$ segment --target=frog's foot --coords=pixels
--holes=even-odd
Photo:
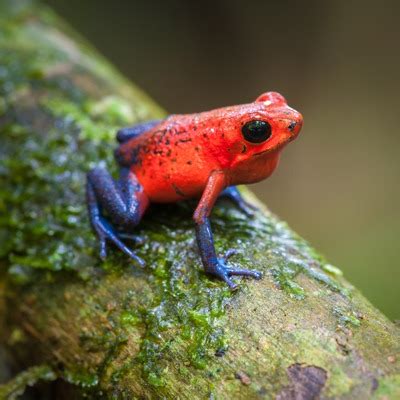
[[[145,264],[144,260],[139,257],[120,240],[120,237],[125,237],[129,236],[130,239],[138,240],[136,239],[139,238],[133,235],[122,234],[118,233],[106,219],[100,216],[92,221],[93,227],[99,239],[100,243],[100,257],[105,260],[107,253],[106,246],[108,241],[112,242],[114,245],[126,254],[136,262],[140,266],[144,268]]]
[[[233,202],[239,210],[243,212],[246,216],[251,217],[253,217],[257,208],[256,206],[248,202],[243,198],[241,193],[239,191],[236,186],[231,186],[226,188],[221,192],[220,197],[224,197],[227,198]]]
[[[238,289],[238,285],[233,282],[230,278],[232,276],[246,276],[251,277],[255,279],[261,279],[262,275],[259,271],[228,267],[227,260],[232,256],[238,253],[237,250],[229,249],[223,257],[219,258],[213,263],[207,266],[206,271],[209,274],[217,277],[227,283],[230,289],[233,291]]]
[[[111,242],[118,248],[141,266],[145,266],[145,262],[140,258],[130,249],[125,244],[121,239],[129,239],[137,242],[139,238],[123,230],[122,228],[133,229],[138,223],[146,208],[148,203],[143,195],[139,196],[138,194],[142,193],[142,187],[138,183],[135,175],[127,169],[121,169],[119,181],[115,181],[107,170],[98,167],[91,170],[87,176],[87,201],[90,221],[100,241],[100,256],[103,260],[106,256],[106,248],[107,242]],[[114,226],[105,218],[102,213],[103,209],[114,224]],[[120,227],[121,232],[113,226]]]

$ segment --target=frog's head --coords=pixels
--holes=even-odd
[[[258,181],[270,175],[277,164],[279,153],[285,145],[296,138],[302,126],[303,119],[300,113],[288,106],[286,99],[278,93],[274,92],[266,92],[258,97],[255,102],[238,106],[235,117],[230,119],[229,124],[231,133],[229,146],[231,154],[233,157],[232,170],[249,175],[249,181]]]
[[[243,143],[247,148],[247,156],[256,157],[265,153],[280,149],[286,144],[296,138],[302,126],[303,119],[300,113],[288,106],[285,98],[277,92],[268,92],[259,96],[254,103],[250,103],[249,114],[244,113],[240,115],[239,122]]]

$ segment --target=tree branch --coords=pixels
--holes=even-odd
[[[90,228],[86,212],[84,194],[85,173],[100,161],[113,168],[114,134],[122,126],[162,116],[162,111],[122,77],[104,60],[48,10],[35,3],[4,1],[0,2],[0,202],[1,272],[0,277],[1,341],[20,369],[45,364],[46,378],[54,376],[73,385],[77,397],[87,392],[98,398],[101,394],[107,398],[191,398],[246,399],[379,398],[400,396],[399,353],[399,330],[343,279],[339,270],[330,265],[303,240],[262,206],[252,220],[226,202],[219,202],[212,216],[218,252],[235,246],[241,253],[231,260],[241,267],[262,270],[265,276],[259,281],[238,279],[240,290],[232,295],[222,282],[212,280],[204,275],[194,238],[194,229],[191,218],[194,203],[153,207],[138,229],[146,243],[137,247],[137,252],[148,264],[142,271],[124,255],[112,249],[106,262],[99,262],[96,240]],[[18,382],[26,382],[27,371]],[[15,380],[0,390],[12,387]],[[247,191],[250,201],[257,202]]]

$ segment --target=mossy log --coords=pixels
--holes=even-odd
[[[137,231],[146,240],[140,245],[133,245],[148,265],[142,270],[118,251],[110,249],[106,263],[99,260],[96,240],[89,226],[85,205],[85,173],[98,162],[113,168],[114,134],[118,127],[163,115],[163,111],[122,77],[103,59],[47,9],[27,1],[0,1],[0,239],[0,340],[13,362],[12,367],[22,372],[0,388],[0,398],[13,398],[40,379],[51,380],[72,398],[84,397],[126,399],[140,398],[191,399],[307,399],[323,398],[354,399],[400,399],[399,329],[376,309],[307,243],[261,205],[254,218],[247,218],[227,202],[219,202],[211,218],[219,253],[233,246],[241,251],[231,262],[240,266],[260,269],[264,275],[261,281],[240,279],[240,291],[231,294],[224,283],[210,279],[203,272],[195,241],[191,215],[195,202],[152,207]],[[243,189],[252,202],[258,201]]]

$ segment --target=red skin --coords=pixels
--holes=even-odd
[[[122,158],[127,157],[136,151],[136,162],[131,163],[131,171],[135,174],[150,202],[165,203],[201,196],[213,171],[222,171],[224,176],[222,187],[258,182],[270,176],[278,164],[280,152],[286,144],[295,139],[302,126],[302,115],[287,105],[286,100],[279,93],[269,92],[260,96],[252,103],[227,107],[201,113],[182,115],[172,115],[151,130],[121,145],[119,149]],[[254,119],[268,120],[272,128],[272,135],[266,142],[258,144],[249,143],[243,137],[241,129],[245,122]],[[294,120],[297,124],[293,131],[287,128]]]

